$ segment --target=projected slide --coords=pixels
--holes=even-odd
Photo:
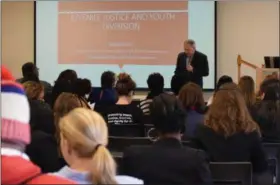
[[[187,2],[166,2],[127,1],[123,2],[59,2],[58,42],[59,46],[58,51],[58,62],[62,64],[117,64],[121,67],[126,64],[143,65],[174,65],[174,58],[182,48],[182,43],[187,37],[188,29],[187,25],[181,28],[182,23],[188,25],[188,17]]]
[[[41,79],[54,82],[60,72],[66,69],[75,69],[80,77],[91,79],[93,86],[100,86],[100,78],[102,73],[108,69],[116,73],[125,72],[129,73],[136,82],[138,88],[147,88],[146,82],[148,75],[154,72],[159,72],[165,77],[165,88],[170,88],[170,81],[174,73],[176,61],[178,53],[183,52],[183,42],[187,39],[192,39],[196,41],[197,49],[208,56],[210,73],[208,77],[204,78],[204,89],[214,89],[215,63],[214,36],[215,30],[214,25],[214,2],[208,1],[164,0],[155,0],[151,1],[143,0],[99,0],[95,1],[37,1],[36,22],[36,60],[37,64],[40,69],[40,75]]]

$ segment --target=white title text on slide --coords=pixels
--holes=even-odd
[[[176,19],[176,15],[175,13],[167,12],[153,12],[149,13],[145,12],[146,13],[108,13],[104,14],[98,13],[75,13],[71,14],[71,21],[87,21],[98,22],[102,22],[102,25],[103,29],[108,30],[120,30],[135,31],[139,31],[141,28],[141,21],[172,21]]]

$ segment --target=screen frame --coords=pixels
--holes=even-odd
[[[215,88],[215,84],[217,80],[217,1],[215,1],[214,4],[214,41],[214,65],[215,63],[214,72],[214,81],[213,88],[203,88],[203,92],[213,92]],[[37,27],[36,22],[37,24],[36,14],[37,8],[37,1],[34,1],[34,40],[34,64],[36,65],[37,56],[36,54],[37,50],[36,49],[37,36],[36,32],[37,33],[36,29]],[[136,88],[136,91],[143,92],[149,91],[149,89],[147,88]],[[164,88],[165,91],[171,91],[171,88]],[[280,9],[280,1],[279,3],[279,11]],[[279,21],[280,19],[280,13],[279,15]],[[280,39],[279,41],[279,47],[280,45]],[[280,53],[280,48],[279,50],[279,55]],[[280,23],[279,26],[280,28]],[[97,88],[99,88],[98,86]]]

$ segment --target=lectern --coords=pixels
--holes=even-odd
[[[241,65],[243,64],[256,70],[256,90],[258,91],[260,87],[260,85],[265,78],[271,75],[275,76],[275,77],[279,78],[280,72],[279,74],[280,61],[280,57],[265,57],[265,64],[263,67],[259,67],[253,64],[242,59],[240,55],[239,54],[237,59],[238,71],[238,80],[240,80],[241,76]],[[278,62],[279,59],[279,64]],[[279,68],[274,68],[277,67]]]

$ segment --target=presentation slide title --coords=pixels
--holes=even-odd
[[[71,21],[90,21],[95,22],[102,23],[101,25],[104,30],[120,30],[125,31],[123,30],[132,31],[140,31],[141,29],[141,21],[174,21],[176,18],[176,14],[171,12],[143,12],[139,13],[73,13],[70,17]]]

